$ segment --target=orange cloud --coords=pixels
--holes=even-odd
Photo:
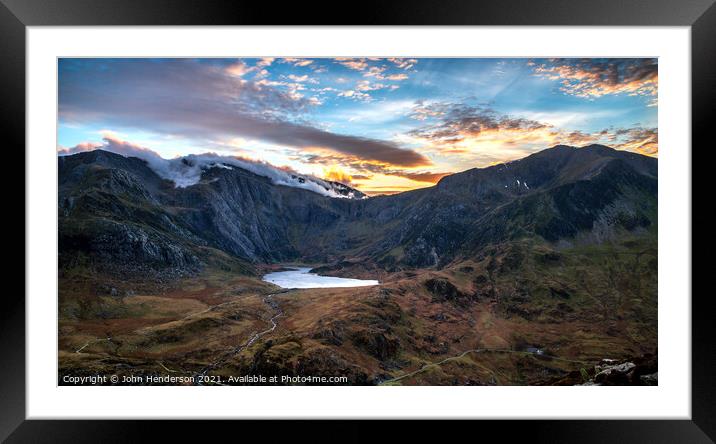
[[[633,127],[629,128],[610,128],[595,132],[568,131],[540,121],[501,114],[487,107],[469,106],[462,104],[438,103],[425,104],[418,102],[409,115],[418,120],[424,120],[433,123],[407,133],[414,143],[423,143],[420,151],[442,157],[448,162],[452,159],[462,164],[471,163],[481,166],[521,158],[535,150],[559,144],[581,146],[598,143],[655,157],[658,153],[658,132],[656,128]]]
[[[657,59],[613,59],[605,61],[582,60],[575,62],[568,59],[556,59],[546,63],[538,64],[532,63],[533,68],[536,75],[553,80],[560,81],[560,90],[567,94],[588,98],[594,98],[612,94],[622,94],[652,96],[656,96],[658,91],[658,64]]]
[[[424,120],[430,117],[439,117],[438,123],[411,131],[410,135],[435,142],[450,145],[456,145],[463,141],[480,136],[514,140],[524,139],[520,135],[531,135],[537,133],[548,133],[551,129],[551,125],[533,120],[499,114],[491,109],[483,107],[476,107],[459,104],[449,104],[439,103],[426,106],[419,103],[410,115],[419,120]]]
[[[346,172],[340,167],[336,165],[325,168],[324,169],[323,177],[324,179],[338,182],[349,185],[352,183],[353,179],[351,175]]]
[[[406,172],[402,172],[401,176],[409,179],[415,181],[434,184],[444,177],[454,173],[442,173],[422,172],[416,173]]]
[[[625,138],[619,143],[614,146],[616,148],[635,152],[646,155],[653,156],[658,155],[658,132],[656,128],[633,128],[626,130],[621,130],[621,135],[625,135]]]
[[[443,177],[453,173],[447,172],[426,171],[418,167],[408,168],[383,162],[369,161],[353,156],[345,155],[322,148],[312,147],[290,158],[291,161],[305,164],[320,165],[324,168],[322,178],[349,184],[363,191],[370,190],[380,186],[382,194],[387,189],[402,190],[420,188],[437,183]]]

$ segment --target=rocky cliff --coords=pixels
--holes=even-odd
[[[656,227],[657,159],[595,145],[583,148],[557,146],[513,162],[446,176],[434,187],[394,195],[369,198],[341,184],[334,185],[358,199],[331,198],[305,189],[276,185],[267,178],[239,168],[205,168],[198,183],[181,189],[158,175],[143,161],[99,150],[58,158],[59,180],[60,268],[88,259],[94,264],[112,269],[153,270],[189,273],[201,268],[213,248],[245,262],[266,263],[298,260],[332,263],[357,259],[387,270],[421,267],[442,267],[458,258],[470,258],[489,245],[525,238],[536,238],[551,243],[568,243],[577,240],[596,243],[627,233]]]

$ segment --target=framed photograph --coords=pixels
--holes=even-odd
[[[144,437],[147,419],[471,419],[510,438],[543,441],[711,442],[716,434],[712,302],[692,289],[692,255],[692,195],[710,188],[694,184],[693,146],[704,145],[714,101],[716,10],[711,0],[688,2],[677,10],[666,2],[535,2],[371,5],[358,11],[350,25],[343,16],[317,22],[304,8],[214,3],[55,2],[3,0],[0,9],[8,141],[8,165],[24,164],[25,290],[7,293],[3,317],[2,437],[12,441],[127,441]],[[317,425],[303,421],[275,431],[288,439]],[[156,426],[180,435],[203,425],[181,421]],[[350,435],[370,439],[364,422],[353,422]],[[332,421],[320,427],[342,437],[347,426]],[[500,419],[516,420],[525,427],[507,427]],[[243,424],[265,431],[266,422]]]

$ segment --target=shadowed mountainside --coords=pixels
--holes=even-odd
[[[349,384],[654,384],[657,377],[657,159],[595,145],[582,148],[557,146],[516,161],[446,176],[435,187],[365,199],[330,198],[310,191],[279,185],[243,169],[205,168],[199,183],[182,189],[156,175],[144,161],[98,150],[59,158],[59,376],[93,374],[215,376],[254,374],[293,376],[346,376]],[[258,278],[272,264],[291,261],[320,264],[316,271],[325,274],[381,280],[379,286],[337,289],[282,290]]]
[[[648,226],[656,221],[657,159],[595,145],[583,148],[556,146],[520,160],[483,169],[474,169],[445,177],[434,187],[393,195],[359,200],[330,198],[305,190],[272,184],[268,179],[240,169],[211,168],[204,171],[200,183],[186,188],[175,188],[172,182],[160,178],[143,161],[98,150],[59,158],[60,191],[59,195],[61,264],[72,260],[76,254],[88,254],[101,264],[112,266],[129,261],[152,269],[171,268],[185,273],[198,269],[203,264],[201,249],[216,249],[249,263],[297,261],[336,263],[353,258],[366,259],[389,271],[412,267],[443,266],[460,257],[469,257],[486,245],[535,236],[550,242],[591,235],[597,241]]]

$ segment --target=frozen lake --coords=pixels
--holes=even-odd
[[[292,269],[288,271],[273,272],[266,274],[263,278],[264,281],[272,283],[283,288],[292,289],[319,288],[352,287],[358,287],[379,285],[378,280],[367,280],[343,278],[326,276],[321,276],[314,273],[309,273],[311,268],[302,267]]]

